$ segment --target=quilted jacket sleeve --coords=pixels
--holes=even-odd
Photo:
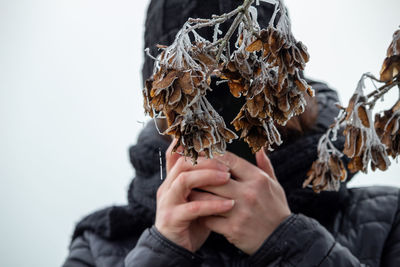
[[[170,267],[168,266],[184,267],[188,266],[193,267],[200,266],[201,260],[199,256],[175,244],[160,234],[154,226],[153,227],[144,231],[139,240],[135,248],[129,253],[125,259],[125,267],[148,267],[161,266]]]
[[[152,267],[156,266],[175,267],[194,267],[199,266],[201,262],[201,258],[197,255],[173,243],[160,234],[155,227],[153,227],[143,232],[136,245],[125,258],[124,263],[124,267]],[[85,238],[85,234],[74,239],[70,247],[70,252],[63,266],[64,267],[93,267],[98,266],[92,255],[89,242]],[[106,261],[102,260],[100,266],[116,266],[116,264],[106,263]],[[117,264],[119,266],[123,266],[123,262]]]
[[[400,266],[400,191],[398,200],[397,211],[395,218],[394,223],[388,238],[386,241],[383,253],[381,265],[383,267],[396,267]]]
[[[90,249],[89,245],[84,235],[77,237],[71,244],[70,248],[70,252],[64,264],[63,263],[63,267],[94,267],[95,265]]]
[[[319,266],[334,267],[339,266],[343,267],[348,266],[363,266],[359,261],[347,248],[336,242],[333,236],[321,225],[315,220],[306,216],[293,214],[283,222],[265,242],[259,250],[249,258],[249,266],[299,266]]]

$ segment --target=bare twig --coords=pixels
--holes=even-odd
[[[220,43],[221,43],[219,50],[216,57],[217,63],[220,59],[222,53],[225,49],[228,43],[228,42],[239,25],[242,21],[246,11],[247,12],[249,11],[248,10],[251,5],[254,1],[255,0],[244,0],[244,2],[242,6],[238,7],[238,9],[237,9],[239,13],[237,14],[235,19],[225,36]]]
[[[393,88],[393,87],[398,86],[400,85],[400,80],[395,79],[394,81],[387,83],[382,86],[376,90],[370,93],[367,97],[369,98],[373,97],[373,99],[367,103],[370,107],[370,109],[373,109],[377,101],[381,98]]]

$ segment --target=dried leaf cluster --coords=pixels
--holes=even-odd
[[[263,147],[271,149],[274,144],[278,146],[282,142],[276,124],[285,125],[290,118],[303,112],[306,104],[304,94],[313,95],[313,91],[300,74],[309,58],[306,47],[300,42],[296,41],[291,32],[290,23],[283,1],[270,0],[265,2],[275,5],[275,11],[266,30],[261,29],[257,21],[257,8],[253,6],[254,0],[244,0],[243,4],[231,12],[208,19],[189,19],[178,33],[173,43],[169,46],[158,46],[163,51],[157,56],[153,74],[147,81],[143,91],[145,111],[153,117],[165,117],[169,128],[162,133],[171,135],[178,139],[176,147],[183,145],[184,155],[192,158],[195,163],[199,153],[204,152],[207,157],[212,157],[213,153],[225,153],[226,144],[237,138],[236,134],[228,129],[223,119],[215,110],[206,98],[207,91],[211,90],[210,85],[212,75],[228,83],[231,94],[236,97],[245,97],[245,103],[232,123],[236,131],[240,131],[240,137],[244,139],[255,153]],[[196,30],[203,27],[214,27],[214,37],[211,42],[199,35]],[[226,34],[220,38],[219,25],[234,17],[233,22]],[[235,51],[229,51],[229,42],[237,29]]]
[[[302,186],[312,186],[314,191],[319,192],[322,190],[338,190],[341,181],[345,180],[347,175],[347,171],[343,162],[340,158],[345,154],[350,160],[347,166],[348,170],[353,173],[359,171],[367,173],[369,164],[374,172],[377,169],[384,171],[390,166],[389,155],[395,160],[400,153],[400,133],[399,129],[400,117],[400,97],[391,109],[375,114],[374,121],[372,115],[376,102],[380,99],[391,89],[396,86],[400,88],[400,29],[393,34],[393,40],[388,48],[387,55],[380,72],[380,79],[375,78],[373,75],[367,73],[363,75],[355,91],[348,104],[347,108],[341,107],[341,111],[336,119],[336,121],[321,138],[318,147],[319,157],[313,164],[308,173],[308,177]],[[338,130],[341,124],[344,124],[345,145],[342,152],[338,151],[334,146],[332,141],[336,140]],[[365,86],[365,80],[368,78],[384,85],[367,95],[364,94]]]

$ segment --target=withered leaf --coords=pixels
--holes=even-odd
[[[366,142],[367,138],[366,135],[367,135],[365,131],[360,131],[362,130],[358,129],[359,130],[358,132],[356,145],[355,154],[357,156],[362,154],[365,149]]]
[[[276,56],[279,51],[283,45],[283,38],[281,38],[280,34],[278,31],[274,30],[272,30],[269,36],[268,43],[270,47],[271,52]]]
[[[212,144],[211,140],[204,134],[203,136],[202,134],[202,137],[201,141],[203,145],[203,148],[209,148]]]
[[[306,92],[307,90],[307,92],[310,97],[314,97],[314,90],[309,86],[308,85]]]
[[[191,71],[185,71],[182,77],[178,78],[177,83],[182,89],[185,94],[192,95],[192,94],[194,91],[193,82],[192,84],[191,75]]]
[[[172,83],[176,80],[178,75],[178,71],[174,70],[170,70],[167,74],[167,75],[162,78],[158,79],[160,80],[155,80],[153,83],[153,89],[163,89],[168,87],[172,85]]]
[[[218,126],[218,130],[225,139],[225,140],[229,141],[237,138],[237,135],[233,132],[227,128],[226,128],[222,126]]]
[[[263,48],[263,44],[261,40],[260,39],[256,39],[256,40],[252,42],[249,46],[246,47],[246,51],[248,52],[252,52],[259,51]]]
[[[362,158],[358,156],[353,158],[352,158],[348,164],[348,168],[350,171],[350,172],[354,173],[360,170],[363,170],[363,167]]]
[[[172,125],[175,121],[176,115],[174,111],[170,111],[168,112],[164,112],[167,120],[168,127]]]
[[[278,106],[281,111],[285,112],[289,111],[290,107],[290,104],[289,103],[287,94],[285,95],[284,95],[278,98]]]
[[[283,57],[285,64],[285,65],[289,66],[293,65],[294,61],[294,60],[289,51],[290,50],[284,49],[282,53],[283,53]]]
[[[388,82],[390,81],[400,73],[400,55],[395,55],[397,56],[392,56],[385,59],[380,72],[380,80],[384,82]]]
[[[341,160],[335,155],[331,155],[329,159],[328,165],[329,163],[329,168],[332,173],[335,177],[340,178],[341,174],[341,167],[339,161]]]
[[[346,128],[344,132],[346,138],[345,139],[345,143],[343,153],[349,157],[352,158],[356,153],[355,154],[356,148],[357,136],[359,132],[359,129],[350,128]]]
[[[243,91],[245,91],[245,86],[240,83],[238,83],[230,81],[229,80],[228,84],[231,93],[234,97],[239,98],[242,94]]]
[[[385,171],[390,163],[386,156],[387,155],[384,155],[385,152],[376,147],[373,147],[371,151],[372,159],[371,163],[371,167],[374,171],[375,170],[377,166],[381,171]]]
[[[175,112],[179,114],[183,114],[183,111],[189,101],[187,97],[183,96],[182,95],[181,101],[177,102],[177,104],[173,107]]]
[[[349,101],[348,107],[346,109],[346,120],[349,120],[351,115],[353,114],[353,110],[355,106],[356,102],[359,98],[359,96],[356,92],[355,94],[353,94]]]
[[[255,102],[255,98],[254,97],[249,99],[248,99],[246,103],[246,107],[249,113],[252,117],[257,117],[259,111],[257,107]]]
[[[370,123],[368,114],[365,106],[364,105],[360,105],[357,110],[358,114],[358,116],[360,119],[363,125],[364,126],[368,128],[370,127]]]
[[[229,61],[227,65],[226,66],[227,70],[229,70],[231,72],[236,72],[237,70],[237,69],[234,62],[233,61]]]
[[[308,54],[306,46],[300,41],[296,43],[296,45],[298,48],[300,52],[302,58],[305,63],[307,63],[309,60],[309,54]]]
[[[263,58],[265,58],[270,54],[270,50],[269,45],[268,43],[264,43],[263,46]]]
[[[157,111],[161,111],[163,109],[165,102],[165,96],[166,92],[164,91],[158,95],[151,99],[151,104],[153,108]]]
[[[215,59],[208,55],[204,53],[199,53],[198,55],[197,53],[197,58],[202,62],[208,66],[212,66],[217,64],[216,63]]]
[[[171,105],[173,105],[180,101],[182,96],[180,88],[175,88],[177,87],[173,88],[172,94],[169,96],[169,100],[168,104]]]
[[[200,152],[202,151],[202,147],[203,147],[201,140],[200,135],[195,135],[193,139],[193,143],[195,151],[199,153]]]

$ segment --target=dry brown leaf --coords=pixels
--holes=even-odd
[[[206,67],[216,66],[216,62],[214,58],[209,55],[208,55],[204,53],[200,53],[196,55],[199,60],[200,61],[206,65],[208,66]]]
[[[202,143],[199,135],[195,135],[197,136],[194,136],[193,141],[194,148],[197,153],[198,151],[198,153],[202,151]]]
[[[171,90],[173,90],[171,96],[170,94],[168,104],[171,105],[177,104],[181,99],[182,95],[180,88],[176,88],[176,87]]]
[[[252,52],[259,51],[263,48],[263,44],[261,40],[260,39],[256,39],[258,40],[253,41],[250,45],[246,47],[246,51],[248,52]]]
[[[385,59],[380,72],[380,80],[383,82],[387,82],[391,81],[394,77],[398,76],[400,72],[400,55],[396,55],[398,56],[394,56]]]
[[[360,119],[363,125],[364,126],[368,128],[370,127],[370,122],[368,114],[365,106],[364,105],[360,105],[357,110],[358,114],[358,116]]]
[[[240,83],[238,83],[230,81],[229,80],[228,84],[231,93],[234,97],[239,98],[245,90],[245,87]]]
[[[193,84],[191,78],[191,71],[187,71],[177,80],[177,84],[181,89],[182,87],[183,93],[190,95],[193,94],[194,90]]]
[[[294,81],[296,85],[299,90],[305,92],[308,88],[308,87],[303,79],[295,79]]]
[[[284,95],[279,98],[278,99],[278,106],[281,111],[286,112],[290,110],[290,105],[288,100],[288,96],[286,95]]]
[[[173,82],[177,79],[178,75],[178,71],[174,70],[170,70],[164,77],[154,81],[153,84],[153,89],[162,89],[167,88],[172,85]]]
[[[296,45],[298,48],[302,58],[305,64],[306,63],[309,61],[309,57],[310,57],[307,51],[307,49],[305,45],[300,41],[296,43]]]
[[[354,173],[358,171],[363,169],[362,158],[358,156],[353,158],[352,158],[348,164],[348,168],[350,171],[350,172]]]

